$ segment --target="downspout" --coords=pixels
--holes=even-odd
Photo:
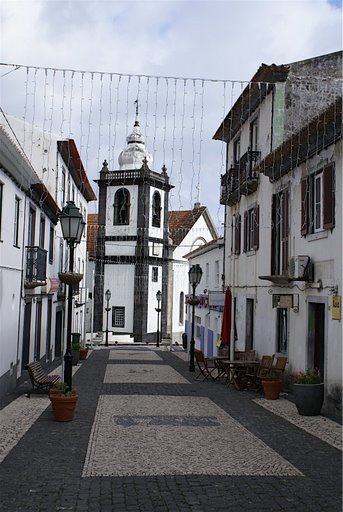
[[[230,360],[234,360],[235,331],[234,327],[235,323],[235,316],[234,318],[235,310],[234,303],[235,293],[235,242],[234,231],[235,219],[236,215],[232,215],[232,222],[231,226],[232,230],[232,255],[231,270],[232,268],[231,277],[231,315],[230,338]]]

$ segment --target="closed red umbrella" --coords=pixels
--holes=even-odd
[[[221,346],[229,346],[230,344],[231,325],[232,307],[232,295],[229,286],[226,290],[225,295],[223,313],[222,319],[221,336]]]

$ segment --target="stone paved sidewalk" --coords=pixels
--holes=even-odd
[[[93,351],[87,360],[80,365],[72,381],[79,395],[75,420],[69,423],[54,423],[49,400],[43,395],[17,398],[0,411],[0,508],[2,512],[45,512],[64,511],[87,512],[176,512],[180,511],[205,512],[271,511],[341,512],[341,426],[323,417],[299,420],[290,401],[280,400],[272,403],[249,392],[239,392],[220,383],[195,381],[195,374],[189,372],[183,353],[152,349],[148,347],[116,347]]]

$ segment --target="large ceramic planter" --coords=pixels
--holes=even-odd
[[[300,415],[309,416],[319,415],[323,404],[324,396],[324,386],[323,382],[318,384],[294,384],[293,387],[294,392],[295,404]]]
[[[72,356],[72,365],[77,365],[79,361],[80,351],[79,349],[73,349],[71,350]]]
[[[69,396],[59,394],[55,393],[50,393],[50,398],[52,405],[53,413],[55,421],[64,422],[73,420],[75,411],[76,404],[78,397],[76,394]]]
[[[283,384],[281,380],[276,380],[278,381],[262,381],[262,385],[264,393],[266,399],[271,400],[277,400],[281,391],[282,387],[282,383]]]

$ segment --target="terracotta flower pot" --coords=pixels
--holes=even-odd
[[[80,354],[80,360],[85,360],[87,358],[88,350],[87,348],[80,348],[79,356]]]
[[[64,422],[73,420],[75,411],[76,404],[78,397],[75,393],[70,396],[62,395],[54,392],[50,393],[50,398],[52,405],[53,412],[55,421]]]
[[[264,393],[266,399],[270,400],[274,400],[278,399],[282,388],[282,382],[281,380],[277,380],[275,381],[262,381],[262,385]]]

